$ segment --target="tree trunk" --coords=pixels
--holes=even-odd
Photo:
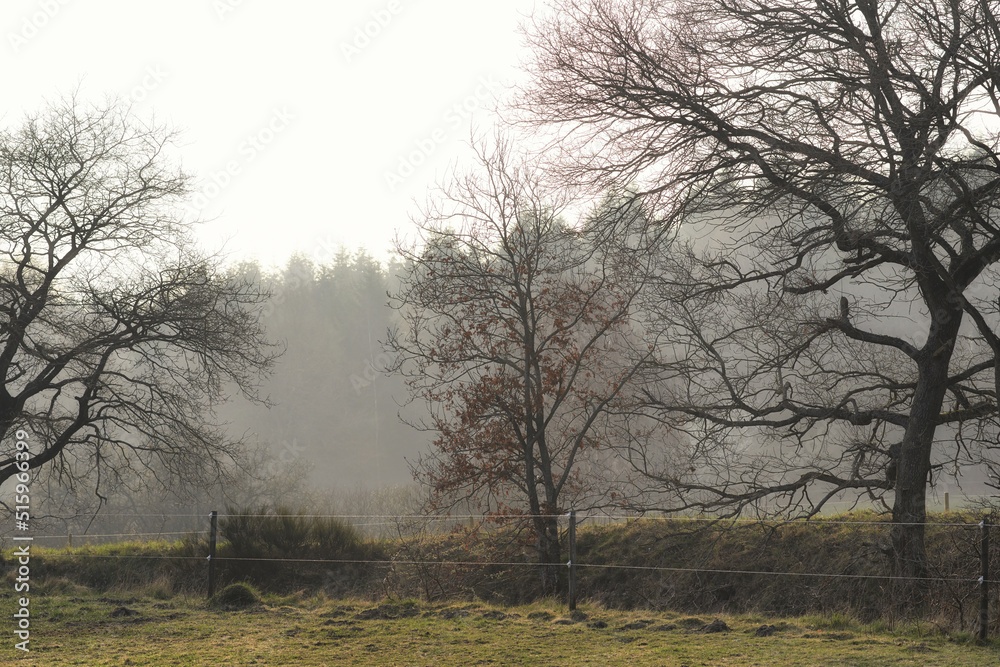
[[[934,337],[946,339],[936,346],[930,342],[924,349],[935,350],[919,363],[919,376],[903,441],[896,475],[893,514],[892,542],[894,554],[894,570],[896,576],[921,578],[927,576],[927,560],[924,542],[926,514],[926,490],[929,479],[934,435],[944,398],[952,343],[944,334]],[[917,591],[925,582],[911,580],[903,583],[909,591]],[[958,329],[957,325],[947,328],[949,334]]]
[[[542,591],[544,595],[552,595],[557,592],[559,581],[559,566],[561,562],[561,552],[559,534],[558,518],[554,516],[537,516],[535,520],[536,544],[540,565]]]

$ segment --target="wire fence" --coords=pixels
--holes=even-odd
[[[237,514],[217,513],[220,519],[236,516],[252,519],[319,519],[345,522],[358,529],[367,537],[375,539],[398,536],[402,532],[412,532],[412,524],[420,523],[424,531],[448,533],[456,530],[525,521],[527,517],[523,515],[504,517],[486,517],[480,514],[457,514],[442,516],[419,514],[315,514],[246,513],[241,512]],[[103,520],[129,518],[146,522],[150,519],[169,519],[173,527],[179,518],[188,527],[169,530],[131,530],[111,533],[82,531],[33,535],[33,541],[44,541],[46,546],[80,546],[86,544],[101,544],[110,541],[159,541],[166,538],[197,537],[208,533],[207,514],[173,514],[116,513],[102,515]],[[727,518],[696,516],[668,516],[602,513],[577,515],[578,525],[607,526],[638,521],[657,522],[699,523],[730,526],[763,524],[785,526],[798,524],[816,526],[861,525],[890,525],[887,521],[819,518],[815,519],[778,521],[747,518]],[[939,528],[946,527],[965,528],[979,526],[978,522],[957,522],[935,521],[930,524],[910,524],[898,522],[891,525],[930,525]],[[568,514],[534,515],[538,518],[549,518],[566,521]],[[9,533],[1,538],[13,535]]]
[[[925,536],[928,560],[921,574],[901,572],[892,557],[892,532],[902,525],[875,518],[840,517],[790,521],[598,514],[542,516],[557,523],[560,542],[558,563],[540,558],[531,546],[537,536],[528,516],[499,517],[487,520],[478,515],[431,516],[416,514],[217,514],[219,533],[213,537],[207,515],[122,513],[106,519],[134,526],[132,530],[71,534],[46,533],[30,536],[35,545],[49,547],[33,553],[33,558],[49,563],[53,573],[73,565],[78,569],[117,568],[119,578],[144,581],[143,562],[185,573],[193,587],[208,586],[206,560],[216,569],[220,584],[245,579],[266,585],[316,586],[337,592],[378,591],[431,598],[458,595],[509,598],[540,590],[533,580],[550,571],[557,582],[545,590],[565,591],[567,579],[576,582],[581,595],[608,604],[627,607],[629,602],[696,609],[788,612],[848,608],[872,615],[883,613],[902,585],[922,587],[923,596],[934,599],[937,613],[953,616],[960,627],[971,624],[985,599],[993,610],[998,609],[1000,550],[983,550],[995,528],[989,521],[933,521],[919,525]],[[125,549],[123,542],[147,542],[146,548]],[[143,530],[150,520],[161,522],[162,529]],[[208,551],[217,536],[219,551]],[[576,528],[574,544],[566,543]],[[987,623],[996,630],[996,617]]]
[[[421,514],[397,515],[241,513],[237,514],[217,513],[222,522],[231,517],[269,521],[286,519],[297,520],[321,519],[345,522],[357,529],[392,528],[393,537],[403,537],[421,532],[444,534],[466,529],[480,529],[492,523],[495,530],[505,524],[523,522],[532,517],[520,516],[486,518],[481,515],[430,516]],[[583,527],[588,525],[607,526],[636,522],[735,527],[742,526],[766,526],[773,530],[797,526],[824,528],[839,526],[881,527],[888,529],[892,526],[929,526],[935,529],[981,529],[982,522],[955,522],[937,521],[929,524],[897,523],[867,519],[829,519],[770,521],[742,518],[651,516],[600,514],[583,514],[576,517],[577,525]],[[56,547],[92,546],[110,543],[156,541],[172,538],[204,539],[210,532],[205,515],[117,513],[105,517],[196,519],[187,530],[104,533],[52,534],[32,535],[31,540]],[[501,565],[505,566],[544,567],[552,564],[539,562],[513,561],[424,560],[320,558],[221,556],[217,560],[239,561],[377,564]],[[859,575],[825,572],[778,572],[769,570],[688,568],[626,564],[597,564],[577,563],[581,567],[682,572],[702,572],[772,576],[802,576],[844,578],[885,578],[885,575]],[[113,556],[83,551],[51,552],[46,557],[104,558]],[[173,556],[164,554],[146,557],[164,559],[201,560],[203,557]],[[538,515],[534,518],[553,519],[565,522],[568,514]],[[366,537],[380,539],[380,535],[366,531]],[[943,580],[943,577],[928,577],[927,580]],[[414,530],[414,523],[421,523],[421,529]]]

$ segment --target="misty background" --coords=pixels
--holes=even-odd
[[[375,488],[413,482],[406,458],[414,459],[426,443],[426,438],[400,421],[397,415],[405,391],[400,377],[383,373],[386,357],[380,345],[393,321],[394,313],[387,305],[387,293],[393,281],[392,266],[383,265],[363,251],[340,250],[328,264],[317,265],[306,255],[294,255],[283,268],[269,272],[252,263],[240,268],[257,273],[272,296],[263,314],[271,339],[286,347],[273,375],[264,382],[262,394],[275,403],[269,410],[239,398],[221,407],[219,413],[233,430],[251,433],[251,440],[267,447],[272,457],[266,466],[279,472],[306,463],[305,480],[317,487]]]
[[[50,524],[64,531],[99,528],[91,521],[98,508],[115,526],[136,529],[113,513],[157,510],[198,517],[228,504],[279,503],[347,512],[385,496],[401,500],[394,507],[413,507],[420,496],[408,465],[428,449],[429,436],[402,423],[398,415],[405,392],[401,378],[385,374],[381,341],[395,319],[386,302],[398,269],[389,250],[395,235],[406,235],[415,202],[456,163],[464,159],[469,134],[495,121],[493,110],[515,81],[525,53],[519,28],[535,10],[535,2],[476,3],[394,0],[330,4],[184,0],[161,7],[115,0],[90,3],[17,1],[6,6],[0,54],[17,95],[4,103],[3,119],[11,124],[44,99],[77,89],[86,97],[119,96],[138,114],[171,122],[183,132],[176,158],[200,179],[188,215],[204,221],[204,247],[223,250],[229,268],[254,274],[272,295],[262,314],[269,338],[285,348],[272,374],[260,387],[271,408],[235,398],[214,408],[234,435],[246,434],[256,449],[256,469],[216,490],[163,488],[140,476],[97,493],[87,485],[65,488],[48,475],[39,480],[48,514],[71,519]],[[939,504],[944,493],[981,493],[980,480],[972,476],[962,490],[941,483],[930,494]]]

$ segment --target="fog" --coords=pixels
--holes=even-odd
[[[413,482],[407,461],[417,458],[427,442],[427,436],[402,423],[397,415],[406,390],[399,378],[382,372],[388,358],[379,346],[395,314],[387,305],[387,292],[391,285],[390,269],[362,252],[352,254],[344,250],[328,264],[318,266],[305,256],[293,256],[282,270],[261,273],[260,278],[272,294],[263,314],[269,337],[286,348],[271,376],[262,383],[261,394],[273,404],[268,408],[237,397],[219,409],[219,415],[234,435],[246,434],[250,442],[266,448],[271,454],[262,473],[269,477],[294,469],[301,470],[308,485],[317,490],[366,488],[371,489]],[[261,272],[259,267],[246,265],[241,269]]]

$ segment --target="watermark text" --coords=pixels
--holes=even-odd
[[[14,476],[16,483],[14,490],[15,526],[17,532],[12,539],[16,542],[24,542],[15,548],[13,555],[17,562],[17,568],[14,583],[14,592],[22,594],[14,605],[17,610],[13,615],[15,623],[15,649],[29,653],[30,631],[30,599],[28,595],[30,588],[30,555],[32,537],[19,534],[28,531],[30,526],[30,487],[31,477],[29,469],[30,455],[27,432],[19,429],[15,435],[17,439],[15,447],[15,466],[18,471]]]

